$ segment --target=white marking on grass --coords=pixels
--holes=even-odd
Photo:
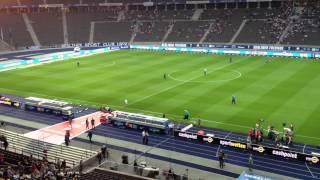
[[[237,75],[237,76],[232,78],[219,80],[205,81],[189,81],[187,82],[194,83],[213,83],[226,82],[234,80],[240,78],[242,75],[242,73],[236,70],[231,70],[231,71],[236,73]],[[168,77],[173,80],[181,82],[186,82],[186,80],[184,80],[178,79],[172,76],[172,75],[177,72],[173,72],[173,73],[168,74]]]
[[[130,104],[131,105],[138,103],[145,100],[149,98],[157,95],[170,90],[182,85],[188,82],[190,82],[200,77],[205,76],[202,74],[198,76],[196,76],[190,79],[177,84],[166,88],[152,94],[141,98],[137,100]],[[224,68],[231,65],[236,64],[234,63],[229,63],[231,64],[227,64],[223,66],[219,67],[215,69],[213,69],[213,71],[206,73],[208,74]],[[241,62],[239,61],[235,63]]]

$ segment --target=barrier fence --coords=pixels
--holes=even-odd
[[[311,59],[320,58],[320,53],[318,52],[306,52],[296,51],[274,50],[252,49],[242,49],[238,48],[232,49],[221,49],[219,48],[201,47],[200,46],[196,47],[188,46],[182,47],[182,44],[177,47],[176,45],[174,46],[169,45],[171,44],[166,44],[166,46],[140,45],[130,45],[130,49],[134,49],[153,50],[166,51],[187,52],[196,52],[200,53],[219,54],[240,55],[251,55],[255,56],[282,57],[303,58],[307,58]]]
[[[258,154],[263,155],[270,155],[281,158],[297,160],[320,165],[320,162],[319,157],[309,154],[287,150],[275,147],[273,147],[257,144],[252,144],[250,148],[246,143],[240,141],[236,141],[227,139],[204,135],[199,135],[195,133],[188,132],[184,132],[176,130],[175,132],[174,130],[174,136],[180,138],[187,140],[197,141],[199,142],[206,143],[214,145],[220,145],[224,146],[241,150],[250,150]]]

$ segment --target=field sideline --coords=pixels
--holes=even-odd
[[[109,105],[118,109],[160,115],[164,112],[169,118],[180,120],[185,109],[189,110],[193,119],[203,118],[202,125],[246,133],[249,127],[253,127],[258,119],[262,118],[266,121],[262,126],[273,125],[281,132],[282,122],[293,123],[295,127],[296,139],[301,142],[312,144],[320,144],[320,135],[317,131],[320,127],[318,122],[320,109],[320,65],[319,61],[287,58],[275,58],[252,56],[232,56],[232,63],[228,62],[230,56],[222,55],[214,55],[190,53],[157,52],[134,50],[122,50],[93,56],[48,64],[22,69],[0,72],[0,92],[26,96],[52,97],[78,103],[100,106]],[[231,105],[231,95],[237,96],[237,105]],[[128,99],[129,105],[124,105],[124,99]],[[208,72],[207,76],[203,75],[205,68]],[[76,61],[80,61],[80,67],[76,66]],[[166,72],[166,79],[163,78]]]

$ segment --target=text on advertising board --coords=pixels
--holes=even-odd
[[[232,147],[244,149],[246,149],[246,144],[241,143],[237,142],[228,141],[224,140],[220,140],[220,145],[222,145]]]

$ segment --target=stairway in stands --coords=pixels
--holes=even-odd
[[[49,162],[55,162],[59,159],[61,161],[66,160],[68,167],[72,167],[79,164],[80,160],[84,161],[96,155],[97,152],[70,146],[52,144],[38,140],[32,139],[20,134],[5,130],[0,129],[0,135],[6,136],[9,143],[9,150],[18,153],[22,153],[26,155],[30,155],[32,154],[34,158],[43,159],[44,155],[43,151],[46,147],[47,151],[47,158]]]

